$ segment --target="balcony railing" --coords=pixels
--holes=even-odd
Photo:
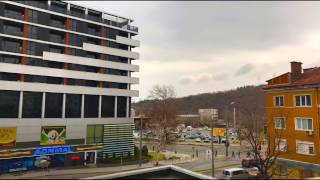
[[[12,18],[20,20],[24,20],[24,14],[16,11],[6,10],[5,8],[4,12],[4,16],[10,18]]]
[[[131,31],[138,32],[138,27],[129,25],[127,25],[123,27],[126,27],[126,29]]]

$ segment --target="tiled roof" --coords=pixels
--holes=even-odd
[[[320,84],[320,67],[314,67],[316,68],[312,68],[304,69],[304,73],[302,73],[301,77],[297,80],[290,84],[293,85],[307,85],[316,84]]]
[[[284,87],[289,87],[307,85],[320,85],[320,67],[313,67],[315,68],[310,68],[304,69],[303,73],[302,74],[298,79],[293,82],[290,83],[280,84],[267,85],[264,89],[268,89]],[[283,75],[288,74],[289,76],[290,72],[282,74]],[[280,77],[281,75],[279,76],[272,79],[274,79]],[[273,80],[271,79],[266,82]]]

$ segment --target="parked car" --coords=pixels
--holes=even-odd
[[[253,159],[245,158],[246,159],[242,159],[241,165],[243,166],[241,167],[248,168],[252,168],[258,166],[258,162],[257,161]]]
[[[184,142],[186,140],[184,139],[186,138],[182,137],[177,140],[180,142]]]
[[[228,179],[226,180],[235,179],[248,179],[249,177],[248,171],[243,168],[231,168],[227,169],[224,169],[222,173],[223,173],[222,179]]]
[[[209,138],[205,138],[203,142],[208,143],[210,143],[210,139]]]
[[[196,138],[195,141],[196,142],[201,142],[201,139],[200,138]]]

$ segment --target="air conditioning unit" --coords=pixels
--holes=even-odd
[[[313,136],[313,131],[309,130],[310,131],[306,131],[307,135],[311,136],[312,134]]]

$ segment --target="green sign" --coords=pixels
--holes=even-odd
[[[46,127],[42,127],[40,141],[40,145],[56,145],[65,144],[66,134],[66,127],[64,126],[44,126]]]

